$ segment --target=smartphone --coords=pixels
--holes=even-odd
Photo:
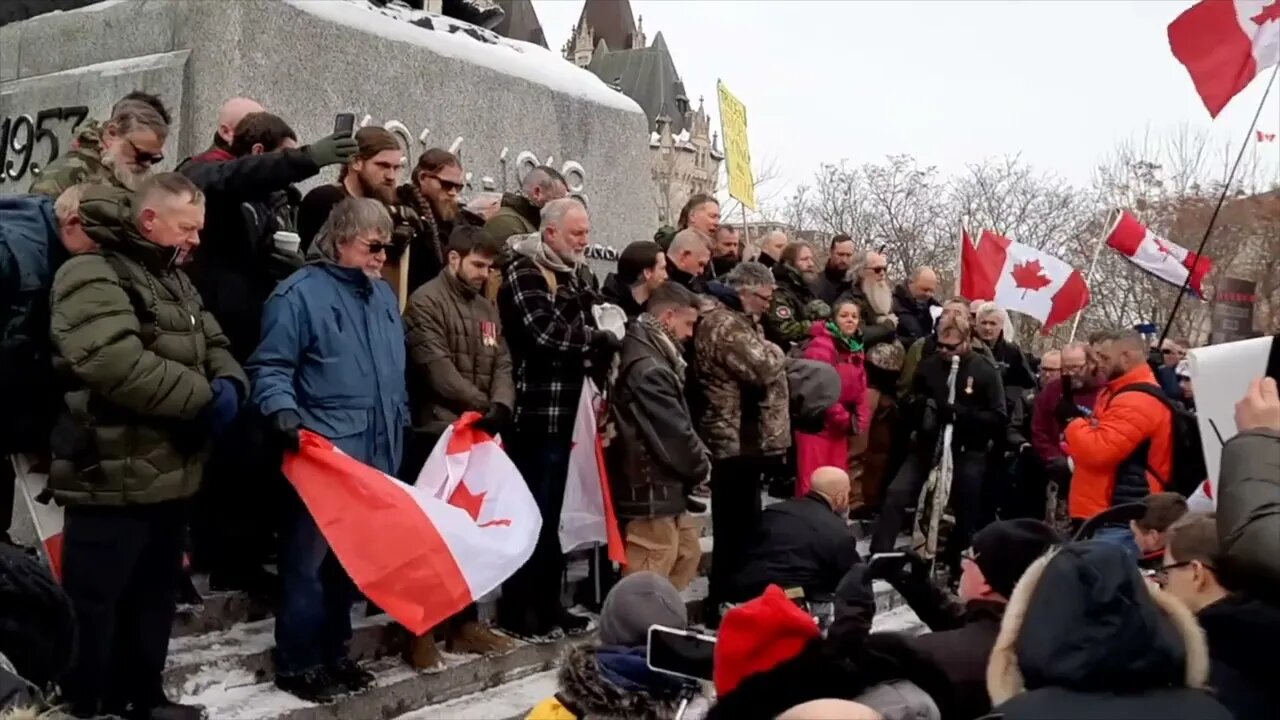
[[[902,558],[906,556],[906,552],[902,551],[890,552],[876,553],[871,555],[868,562],[881,558]]]
[[[353,134],[355,130],[355,125],[356,119],[354,113],[340,113],[335,116],[334,130],[334,134],[344,134],[349,136]]]
[[[716,641],[716,637],[695,632],[656,625],[650,627],[648,634],[647,655],[647,664],[651,670],[674,676],[711,682],[713,677],[714,652]]]

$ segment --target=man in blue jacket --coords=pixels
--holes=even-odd
[[[398,470],[403,448],[403,433],[409,419],[405,381],[405,337],[396,295],[380,274],[391,244],[392,221],[380,200],[348,197],[337,204],[317,235],[305,266],[277,286],[264,307],[262,340],[246,367],[252,386],[252,400],[283,447],[296,451],[302,427],[321,435],[346,454],[391,476]],[[315,522],[298,497],[291,493],[286,503],[280,560],[283,596],[276,623],[276,686],[302,699],[322,703],[369,687],[374,677],[347,658],[351,636],[350,603],[355,593]]]
[[[57,199],[41,195],[0,196],[0,396],[6,400],[0,414],[0,455],[19,453],[45,454],[56,401],[49,335],[49,291],[55,272],[68,257],[96,247],[85,232],[78,213],[80,186],[64,191]],[[6,456],[0,464],[0,540],[7,541],[12,518],[15,476]]]

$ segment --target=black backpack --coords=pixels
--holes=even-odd
[[[1158,400],[1170,410],[1172,419],[1172,470],[1169,478],[1163,478],[1148,465],[1148,470],[1157,477],[1166,491],[1175,492],[1189,498],[1208,476],[1204,458],[1199,427],[1196,415],[1188,411],[1182,403],[1169,398],[1158,385],[1147,383],[1139,383],[1120,388],[1112,397],[1131,391],[1145,394]]]

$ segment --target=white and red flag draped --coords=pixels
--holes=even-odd
[[[322,436],[303,431],[299,453],[287,454],[282,467],[348,575],[366,596],[414,634],[422,634],[500,585],[528,560],[533,551],[542,523],[538,507],[521,475],[492,437],[470,426],[480,415],[469,412],[446,430],[424,466],[415,485],[410,486],[344,454]]]
[[[1201,256],[1154,233],[1129,212],[1121,211],[1107,236],[1107,244],[1143,270],[1173,285],[1181,287],[1185,284],[1198,296],[1203,296],[1202,283],[1205,276],[1212,268],[1211,258]]]
[[[1047,333],[1055,326],[1067,320],[1089,304],[1090,294],[1084,276],[1070,264],[1045,252],[1011,240],[992,231],[985,231],[975,246],[966,230],[963,234],[961,261],[961,295],[971,300],[992,300],[1007,310],[1012,310],[1034,317],[1042,323],[1042,333]]]
[[[603,454],[599,417],[604,407],[603,395],[589,378],[584,380],[574,425],[565,491],[559,523],[559,536],[562,552],[567,553],[575,549],[606,544],[609,560],[622,565],[626,563],[625,548],[614,511]]]
[[[1212,117],[1216,117],[1231,99],[1240,92],[1262,71],[1280,62],[1280,0],[1202,0],[1178,16],[1168,27],[1168,40],[1173,54],[1187,69],[1198,93]]]

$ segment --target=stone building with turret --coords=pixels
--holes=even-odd
[[[635,18],[629,0],[585,0],[580,17],[562,51],[566,60],[586,69],[639,104],[649,120],[650,169],[657,220],[661,224],[675,224],[682,206],[692,194],[714,193],[723,156],[718,140],[718,133],[713,130],[701,95],[695,108],[691,103],[662,33],[658,32],[650,44],[643,28],[643,18]]]

